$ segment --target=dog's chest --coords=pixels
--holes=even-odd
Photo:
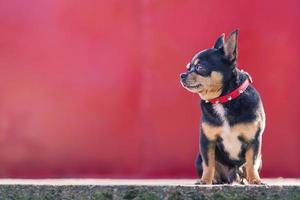
[[[223,122],[222,126],[222,130],[220,134],[221,139],[222,137],[222,141],[224,148],[224,149],[228,154],[230,158],[234,160],[238,160],[239,158],[239,152],[240,154],[242,144],[238,137],[239,135],[239,133],[235,133],[231,128],[226,117],[226,112],[222,104],[215,104],[213,107],[215,111]]]

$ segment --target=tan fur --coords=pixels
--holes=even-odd
[[[201,124],[203,131],[203,135],[204,133],[206,137],[211,141],[215,141],[220,135],[222,131],[223,130],[221,126],[214,126],[204,122],[204,123]]]
[[[230,127],[230,134],[234,134],[238,137],[241,136],[247,141],[253,140],[257,132],[258,128],[262,126],[261,121],[257,121],[246,123],[241,123]],[[246,161],[245,168],[246,180],[251,184],[260,184],[261,182],[258,171],[259,163],[254,163],[253,156],[254,153],[252,147],[246,151],[245,157]],[[214,142],[217,138],[221,136],[223,130],[223,126],[217,126],[211,125],[207,123],[203,123],[201,124],[203,132],[210,141]],[[215,158],[214,151],[210,146],[208,158],[209,162],[208,166],[203,165],[203,173],[202,182],[206,183],[209,182],[211,177],[214,177],[216,164],[209,159]],[[260,148],[259,151],[260,153]]]
[[[217,97],[221,95],[222,83],[223,77],[221,73],[213,71],[210,77],[203,77],[198,75],[198,79],[200,83],[204,86],[202,90],[199,91],[199,96],[200,94],[201,99],[206,100],[212,99]]]
[[[259,126],[260,125],[258,121],[254,121],[254,122],[245,123],[241,123],[230,127],[230,130],[231,134],[236,134],[237,138],[239,136],[243,137],[246,141],[250,141],[253,139],[254,139],[256,133]],[[223,130],[222,126],[215,126],[205,122],[201,124],[202,126],[203,132],[210,141],[215,141],[221,134]]]
[[[261,132],[263,133],[265,128],[266,118],[263,105],[261,101],[260,100],[259,107],[259,108],[257,112],[258,119],[261,123],[260,124]]]
[[[201,177],[201,182],[205,184],[212,184],[213,178],[214,180],[215,171],[215,167],[216,163],[215,158],[215,145],[211,145],[208,150],[208,165],[205,164],[205,162],[202,162],[203,170],[202,179]]]
[[[246,152],[245,158],[246,160],[246,177],[247,181],[251,184],[260,184],[261,182],[258,171],[255,167],[254,164],[255,164],[253,158],[254,155],[253,148],[249,148]]]
[[[199,58],[196,58],[193,63],[195,64],[193,65],[197,65],[199,62],[200,61]]]
[[[251,141],[255,136],[258,129],[259,124],[258,121],[253,121],[255,122],[246,123],[242,123],[235,125],[232,127],[231,128],[231,132],[237,134],[247,141]]]
[[[231,126],[230,129],[231,134],[236,134],[238,138],[238,136],[242,136],[246,141],[250,141],[253,139],[254,139],[256,132],[259,126],[259,122],[257,121],[253,121],[255,122],[242,123]],[[215,126],[205,122],[203,123],[202,124],[202,128],[205,135],[210,141],[215,141],[221,134],[223,130],[222,126]]]
[[[189,91],[194,92],[199,94],[201,98],[202,99],[206,100],[215,98],[221,95],[222,83],[223,77],[221,73],[214,71],[213,71],[209,77],[204,77],[197,74],[193,72],[194,73],[189,74],[189,75],[186,82],[190,85],[196,85],[200,83],[202,86],[198,89],[191,89],[187,88]]]

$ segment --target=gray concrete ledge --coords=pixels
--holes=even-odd
[[[132,180],[88,179],[52,179],[32,180],[10,179],[0,179],[0,200],[57,200],[61,199],[66,200],[76,199],[89,200],[117,200],[121,199],[136,200],[157,200],[161,199],[170,200],[188,199],[203,200],[259,200],[263,199],[274,200],[300,200],[300,180],[294,179],[267,179],[263,181],[268,185],[254,186],[232,185],[198,186],[194,185],[195,180],[178,179],[174,180]]]

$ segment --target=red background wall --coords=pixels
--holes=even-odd
[[[80,1],[54,0],[42,1],[0,0],[0,177],[195,177],[194,158],[198,148],[198,125],[200,114],[198,105],[199,97],[184,90],[179,83],[179,73],[185,70],[185,65],[197,51],[211,46],[216,38],[223,32],[228,33],[236,28],[240,28],[239,43],[239,65],[250,73],[254,79],[254,84],[261,93],[267,114],[267,126],[263,142],[263,176],[300,177],[300,138],[299,127],[300,95],[299,84],[300,62],[299,58],[300,46],[300,2],[296,0],[278,0],[227,1],[213,0],[206,1],[194,0],[140,0]]]

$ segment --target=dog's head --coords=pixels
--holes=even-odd
[[[211,99],[217,97],[221,94],[224,84],[231,79],[234,75],[234,71],[236,66],[237,54],[237,42],[238,30],[236,30],[231,33],[225,42],[223,33],[216,41],[213,47],[199,52],[193,58],[187,65],[187,71],[181,74],[180,75],[181,83],[183,87],[189,91],[194,93],[198,93],[202,99],[206,100]]]

